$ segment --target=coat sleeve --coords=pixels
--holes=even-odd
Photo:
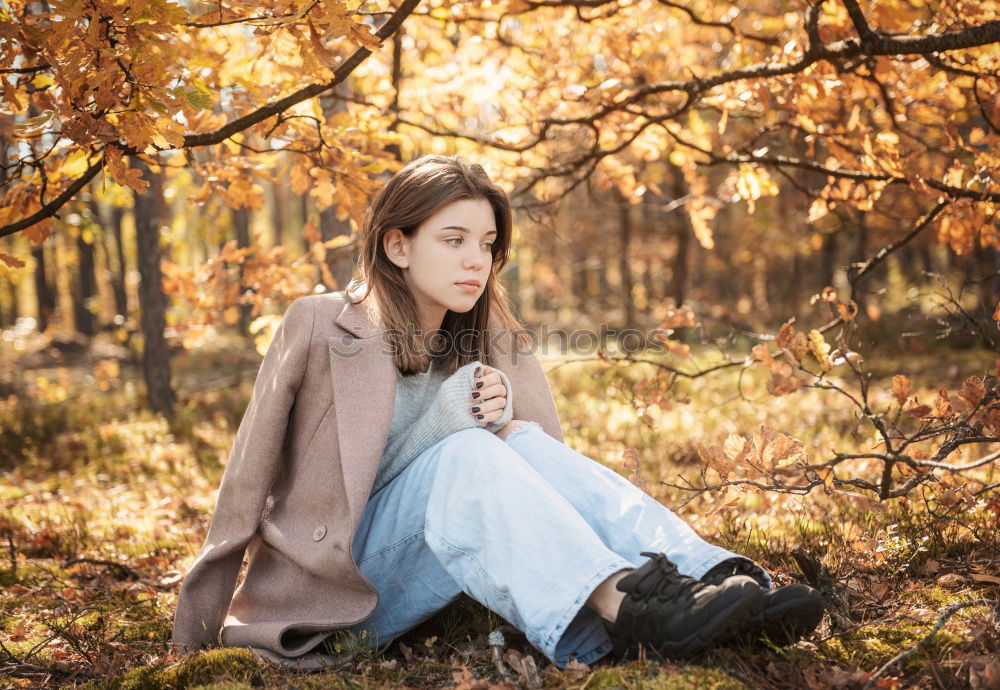
[[[307,366],[314,320],[315,302],[310,299],[301,299],[292,303],[285,313],[259,369],[251,399],[238,429],[222,479],[216,506],[207,537],[183,582],[174,619],[172,645],[181,651],[191,651],[217,643],[218,634],[230,604],[245,551],[258,526],[272,482],[278,469],[290,413]]]
[[[538,422],[546,433],[559,441],[563,441],[563,436],[551,390],[538,358],[532,349],[524,347],[518,347],[513,332],[507,331],[494,340],[496,347],[490,349],[497,368],[502,370],[509,379],[513,402],[513,419]]]

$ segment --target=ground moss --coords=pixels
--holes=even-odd
[[[710,669],[697,666],[689,666],[677,669],[660,667],[654,664],[638,662],[613,668],[597,670],[580,682],[579,690],[612,690],[616,688],[631,690],[743,690],[747,687],[738,680],[717,669]],[[566,674],[554,674],[547,683],[548,687],[570,687],[574,685],[568,681]]]
[[[933,624],[895,622],[861,628],[820,643],[819,647],[824,656],[839,664],[852,664],[862,667],[873,667],[886,662],[903,650],[914,648],[931,630]],[[925,648],[906,662],[918,666],[931,659],[941,659],[955,646],[964,642],[963,637],[942,628]]]
[[[243,649],[219,649],[196,654],[170,666],[147,666],[134,669],[119,677],[82,686],[88,690],[171,690],[201,685],[213,687],[241,687],[255,679],[259,682],[260,673],[266,669],[263,663],[257,659],[251,651]]]
[[[691,666],[675,672],[665,672],[650,680],[642,682],[640,686],[644,690],[742,690],[746,688],[743,683],[720,670]]]

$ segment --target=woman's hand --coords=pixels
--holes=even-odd
[[[501,416],[506,405],[507,392],[500,376],[495,369],[484,365],[474,379],[470,409],[471,413],[478,424],[483,425],[498,420]]]

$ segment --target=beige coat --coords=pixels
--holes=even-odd
[[[289,307],[259,370],[251,400],[240,425],[222,480],[209,534],[183,582],[174,621],[173,644],[184,651],[219,643],[225,646],[257,648],[286,659],[310,653],[330,631],[361,622],[377,604],[377,591],[360,573],[351,555],[353,536],[365,508],[388,433],[393,410],[396,373],[392,355],[364,306],[350,304],[341,292],[300,298]],[[496,351],[495,365],[510,378],[515,419],[538,421],[548,434],[563,440],[553,400],[540,364],[532,352],[514,349],[509,331]],[[245,580],[235,588],[245,551],[249,556]]]

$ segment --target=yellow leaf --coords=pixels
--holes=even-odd
[[[810,350],[816,360],[822,366],[824,373],[830,369],[829,355],[831,347],[825,340],[822,334],[817,329],[812,329],[808,337]]]
[[[355,236],[348,234],[343,235],[338,235],[323,243],[323,246],[329,249],[334,249],[348,245],[352,243]]]
[[[276,315],[263,315],[253,320],[249,326],[250,333],[259,333],[255,339],[255,347],[257,351],[261,356],[265,355],[270,345],[272,339],[281,321],[281,317]]]
[[[83,174],[89,166],[88,156],[86,152],[82,150],[76,150],[64,159],[59,170],[64,175],[69,178],[76,178]]]
[[[223,319],[225,323],[231,325],[236,324],[239,320],[239,316],[240,314],[238,306],[231,306],[224,311],[223,315]]]

